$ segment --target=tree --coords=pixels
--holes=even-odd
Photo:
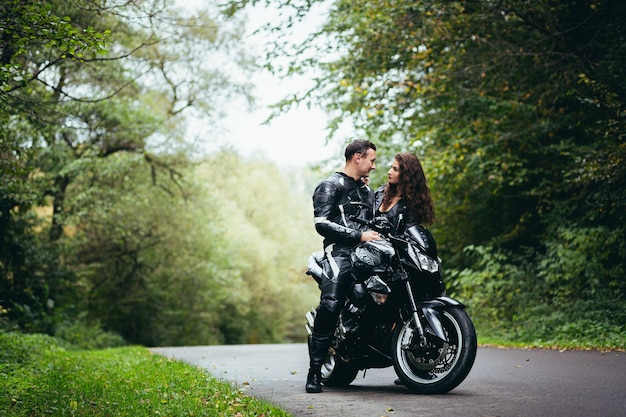
[[[423,159],[436,199],[439,222],[434,229],[448,269],[450,288],[481,302],[501,295],[499,291],[472,292],[470,276],[485,273],[487,265],[501,265],[489,288],[506,288],[514,294],[526,292],[527,297],[509,300],[498,314],[508,321],[525,315],[529,305],[551,304],[555,310],[573,312],[578,302],[589,302],[602,311],[597,301],[608,298],[623,306],[626,287],[613,272],[625,270],[623,245],[614,243],[614,233],[624,236],[625,182],[624,146],[626,87],[622,60],[626,46],[626,5],[613,0],[539,1],[434,1],[340,0],[328,3],[329,17],[323,29],[289,51],[280,40],[273,53],[308,51],[294,56],[284,73],[315,69],[316,86],[287,98],[282,105],[306,102],[322,103],[335,118],[332,128],[349,119],[361,134],[381,144],[383,158],[399,149],[416,151]],[[317,2],[268,2],[294,8],[296,19]],[[584,262],[599,266],[599,275],[573,266]],[[623,322],[624,312],[609,314],[611,323]],[[562,261],[556,254],[572,248],[577,247]],[[604,288],[594,295],[579,288]],[[596,248],[593,235],[605,242]]]
[[[185,168],[183,181],[186,198],[170,193],[168,187],[177,185],[162,172],[157,172],[160,188],[153,185],[149,167],[140,155],[122,153],[99,161],[86,172],[78,175],[68,191],[68,204],[75,208],[67,218],[73,226],[67,244],[67,263],[77,277],[76,294],[62,304],[74,307],[76,313],[86,313],[87,319],[98,322],[102,328],[121,334],[128,342],[152,346],[157,345],[211,344],[221,340],[217,326],[222,286],[234,276],[226,251],[224,231],[215,226],[220,223],[216,208],[206,204],[204,195],[189,169]]]
[[[48,99],[41,97],[41,105],[36,105],[32,98],[38,95],[29,87],[34,80],[63,59],[76,59],[74,53],[92,53],[96,55],[103,50],[107,34],[89,30],[81,31],[70,24],[67,19],[63,19],[50,12],[51,8],[27,1],[9,0],[0,6],[1,25],[0,34],[0,119],[2,123],[0,150],[2,158],[2,168],[0,174],[0,285],[2,296],[0,303],[20,327],[50,331],[51,323],[42,312],[51,308],[50,290],[56,285],[49,286],[41,276],[48,271],[54,274],[59,271],[50,247],[38,239],[33,231],[40,225],[38,219],[28,211],[34,204],[42,202],[42,196],[37,186],[38,179],[33,179],[41,136],[38,111]],[[27,55],[38,56],[38,64],[29,66]],[[45,54],[45,48],[57,50],[57,55]]]
[[[229,237],[226,250],[232,270],[237,271],[237,280],[225,283],[220,326],[226,343],[247,343],[297,341],[302,339],[301,323],[303,315],[311,305],[315,305],[320,294],[313,280],[305,274],[307,258],[315,250],[319,250],[321,239],[312,226],[312,206],[310,202],[311,190],[305,193],[288,183],[286,174],[270,163],[258,160],[245,160],[231,152],[224,151],[214,156],[198,170],[199,177],[205,179],[210,201],[222,217],[221,224],[225,233]]]
[[[93,165],[90,171],[79,174],[68,190],[68,204],[77,208],[67,219],[73,226],[65,259],[77,278],[76,295],[62,302],[96,321],[105,329],[121,334],[129,342],[147,345],[191,345],[221,343],[273,343],[302,340],[301,318],[318,296],[314,281],[304,274],[308,255],[319,246],[320,239],[310,225],[311,217],[310,196],[291,188],[282,172],[271,164],[259,161],[245,161],[234,153],[224,151],[214,155],[207,161],[184,171],[185,199],[181,199],[162,188],[155,188],[141,157],[128,154],[119,154]],[[160,172],[159,184],[171,184],[171,180]]]
[[[178,167],[170,163],[167,154],[188,150],[189,145],[184,142],[181,125],[187,113],[205,116],[205,122],[215,125],[222,100],[246,90],[243,84],[230,76],[233,65],[245,68],[248,64],[237,43],[240,28],[219,20],[217,11],[185,15],[173,8],[173,2],[146,0],[115,2],[95,0],[49,1],[44,3],[27,0],[10,0],[0,5],[0,119],[3,123],[1,152],[3,168],[0,178],[0,264],[2,295],[1,305],[9,310],[9,317],[16,320],[29,314],[46,315],[56,295],[50,291],[55,285],[53,276],[63,276],[65,281],[74,279],[60,262],[34,262],[45,254],[61,253],[67,216],[81,207],[67,207],[67,191],[78,176],[94,170],[100,161],[121,153],[138,154],[151,169],[152,178],[158,178],[157,171],[169,172],[170,178],[178,179]],[[50,206],[52,210],[48,225],[40,223],[43,218],[31,215],[34,206]],[[41,233],[42,226],[49,233],[46,240]],[[24,237],[32,238],[26,245]]]

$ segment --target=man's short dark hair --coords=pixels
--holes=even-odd
[[[345,150],[345,158],[348,162],[354,155],[358,153],[358,154],[365,155],[369,149],[376,150],[376,146],[371,142],[367,140],[361,139],[355,139],[349,144],[347,146]]]

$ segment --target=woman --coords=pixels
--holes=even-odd
[[[388,172],[388,183],[380,187],[376,192],[375,198],[376,216],[384,216],[388,218],[394,227],[394,234],[398,235],[403,233],[407,227],[415,225],[431,225],[435,220],[434,205],[422,166],[418,158],[410,153],[397,153]]]
[[[375,216],[385,216],[394,227],[393,235],[400,235],[413,226],[424,226],[432,224],[435,218],[434,205],[422,166],[418,158],[410,153],[397,153],[388,172],[388,183],[380,187],[375,193],[375,205],[376,209]],[[433,258],[437,258],[437,248],[433,237],[425,227],[413,227],[413,233],[417,228],[422,236],[420,240]],[[442,296],[446,294],[443,283],[440,279],[424,286],[425,293],[432,297]],[[402,385],[400,378],[393,381],[397,385]]]

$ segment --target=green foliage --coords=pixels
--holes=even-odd
[[[25,63],[28,55],[40,53],[46,50],[53,52],[48,58],[52,66],[54,61],[69,59],[74,60],[80,60],[104,53],[110,42],[109,30],[98,31],[91,27],[76,27],[69,16],[56,15],[51,2],[45,3],[15,0],[6,0],[0,7],[0,14],[3,18],[3,24],[0,32],[3,40],[0,70],[0,90],[6,92],[24,87],[32,80],[33,75]]]
[[[328,18],[321,30],[289,50],[280,38],[270,56],[288,52],[286,73],[314,71],[316,86],[285,99],[282,105],[313,102],[324,105],[334,117],[330,127],[336,129],[349,120],[358,133],[380,144],[382,160],[399,150],[415,151],[424,163],[436,203],[438,220],[433,231],[450,277],[451,291],[466,298],[488,329],[504,328],[516,334],[516,323],[539,318],[534,308],[548,303],[557,318],[542,322],[552,330],[574,338],[561,313],[570,312],[576,302],[589,302],[610,312],[613,304],[622,312],[626,294],[622,277],[625,266],[623,243],[626,203],[625,139],[626,69],[620,61],[626,52],[625,3],[599,0],[560,1],[556,0],[501,2],[337,0],[330,3]],[[622,325],[621,315],[608,314],[598,325],[611,330]],[[317,2],[277,2],[284,8],[294,7],[301,15]],[[572,323],[573,328],[584,328],[582,324]],[[556,326],[551,320],[564,320]],[[306,54],[289,53],[308,50]]]
[[[10,332],[0,332],[0,369],[4,372],[11,374],[15,373],[21,368],[33,364],[42,360],[47,352],[54,352],[62,349],[58,340],[50,336],[41,334],[36,334],[25,336],[18,333]]]
[[[156,6],[152,1],[134,1],[104,5],[96,0],[34,2],[9,0],[0,5],[0,160],[0,284],[4,326],[53,333],[56,322],[66,317],[74,317],[88,308],[96,310],[98,304],[88,297],[93,288],[86,284],[82,261],[75,263],[80,241],[72,239],[79,228],[107,227],[103,218],[110,212],[107,248],[90,246],[96,254],[117,255],[121,244],[126,256],[114,272],[135,278],[117,290],[118,294],[145,279],[146,267],[136,273],[131,269],[142,261],[133,256],[143,235],[131,236],[135,230],[146,235],[149,222],[138,219],[121,221],[119,217],[142,207],[129,196],[103,192],[118,166],[123,171],[126,157],[116,158],[121,154],[137,155],[136,161],[144,166],[143,179],[152,178],[157,187],[163,185],[162,177],[179,178],[175,155],[190,148],[182,139],[184,118],[192,109],[212,126],[221,102],[235,94],[245,95],[245,83],[226,76],[233,64],[244,70],[250,64],[244,55],[229,60],[229,54],[239,55],[239,28],[219,21],[206,10],[194,15],[183,15],[169,1]],[[132,300],[131,305],[140,303],[157,311],[160,297],[170,296],[165,288],[157,288],[150,297]],[[80,220],[82,215],[98,224],[87,225]],[[147,236],[145,248],[159,238]],[[102,210],[94,210],[90,219],[88,211],[101,205]],[[139,315],[132,326],[141,328]],[[110,287],[101,288],[97,290],[116,292]],[[181,189],[172,181],[176,193]],[[122,293],[132,298],[135,292]],[[127,306],[121,313],[133,311]]]
[[[198,177],[211,179],[206,183],[211,204],[215,205],[220,215],[220,221],[228,235],[227,252],[232,267],[237,273],[237,280],[228,284],[223,290],[230,292],[236,287],[238,292],[224,295],[220,326],[228,343],[248,343],[292,341],[302,341],[301,323],[303,311],[315,304],[319,294],[314,282],[306,274],[306,261],[311,252],[318,249],[321,240],[311,225],[312,213],[310,194],[295,190],[289,183],[285,174],[279,171],[276,166],[262,161],[244,161],[234,153],[224,152],[215,156],[197,171]],[[240,328],[242,321],[246,327]]]
[[[552,241],[547,242],[547,249],[545,257],[540,262],[540,277],[546,281],[553,289],[555,296],[562,300],[573,300],[589,298],[595,298],[607,300],[616,300],[623,297],[626,292],[626,283],[623,278],[625,272],[624,265],[618,261],[626,258],[626,243],[623,238],[625,231],[622,227],[612,230],[605,227],[585,228],[569,228],[559,227]]]
[[[56,346],[53,339],[36,335],[20,336],[0,333],[0,370],[3,374],[3,383],[0,387],[0,409],[4,410],[6,417],[14,417],[27,415],[78,416],[131,416],[136,417],[160,415],[193,416],[255,416],[259,415],[285,417],[289,414],[253,397],[246,396],[224,382],[219,382],[196,367],[152,354],[144,348],[130,347],[93,351],[65,350]]]
[[[86,350],[102,349],[122,346],[126,344],[122,337],[119,334],[102,330],[101,325],[97,322],[93,323],[89,323],[83,318],[72,322],[63,322],[56,326],[55,331],[55,337],[60,340],[61,344],[68,347]]]
[[[38,2],[9,0],[0,5],[0,280],[0,326],[52,333],[87,313],[83,334],[102,331],[118,333],[133,344],[176,344],[299,341],[301,312],[316,301],[317,289],[304,274],[305,259],[320,241],[310,224],[310,192],[298,193],[275,167],[224,152],[197,168],[191,167],[191,146],[182,139],[185,114],[193,112],[213,127],[223,100],[246,91],[245,82],[230,77],[231,63],[245,68],[250,64],[239,48],[240,29],[206,13],[188,17],[167,6],[154,15],[151,2],[124,2],[102,9],[98,0]],[[626,210],[625,130],[624,3],[598,0],[523,2],[344,1],[333,1],[328,20],[320,33],[291,48],[283,42],[290,31],[284,30],[270,58],[284,51],[293,59],[288,68],[271,67],[286,74],[315,69],[316,88],[288,97],[278,108],[297,102],[320,102],[332,113],[331,130],[350,120],[359,134],[378,142],[382,162],[399,149],[416,151],[423,160],[437,204],[438,222],[433,229],[447,269],[450,291],[473,306],[479,327],[492,334],[504,330],[527,341],[589,338],[593,334],[601,345],[619,342],[624,320],[624,214]],[[294,8],[288,27],[319,1],[277,2]],[[580,307],[592,312],[593,319],[575,314]]]
[[[191,198],[186,201],[170,191],[183,185],[159,174],[154,178],[158,183],[153,184],[149,169],[140,158],[121,154],[103,161],[98,160],[78,178],[68,193],[69,223],[75,228],[72,237],[68,242],[71,246],[71,262],[80,281],[81,296],[77,297],[78,311],[87,310],[90,317],[99,320],[103,328],[116,331],[129,341],[149,345],[161,343],[172,344],[191,344],[215,342],[209,312],[215,308],[214,294],[224,276],[219,271],[227,268],[219,246],[220,231],[211,229],[211,212],[209,208],[197,206]],[[193,199],[197,198],[191,185],[185,185],[186,191]],[[195,224],[201,219],[206,220],[201,224]]]
[[[602,241],[595,239],[602,230],[594,230],[589,233],[573,237],[582,247],[565,248],[558,245],[558,251],[568,253],[554,258],[556,248],[549,251],[547,255],[527,253],[505,253],[484,247],[467,247],[468,257],[474,260],[473,266],[460,271],[454,270],[449,271],[448,281],[455,296],[464,301],[468,307],[480,335],[487,340],[494,338],[501,342],[543,347],[624,349],[626,345],[626,306],[623,300],[623,274],[612,280],[613,271],[607,271],[592,263],[595,258],[601,258],[591,253],[586,253],[585,249],[596,247]],[[618,252],[623,250],[621,242],[613,246],[613,251],[603,255],[608,259],[614,256],[623,256]],[[604,237],[610,238],[620,235],[609,232]],[[525,262],[534,258],[536,262]]]
[[[42,220],[33,211],[12,216],[4,219],[2,239],[3,256],[0,262],[0,304],[3,308],[0,312],[0,318],[7,320],[4,324],[0,319],[0,326],[8,328],[18,327],[24,330],[34,332],[53,332],[55,321],[53,312],[59,307],[58,303],[70,292],[74,282],[74,276],[63,263],[60,257],[61,252],[58,245],[41,238],[37,230],[42,227]]]
[[[87,311],[87,320],[97,321],[104,330],[117,332],[130,342],[146,345],[190,345],[224,343],[271,343],[300,340],[303,336],[301,328],[302,313],[314,303],[318,293],[312,280],[305,273],[307,255],[318,247],[319,240],[310,224],[311,218],[310,195],[293,189],[284,174],[270,163],[243,160],[234,153],[222,152],[191,169],[184,158],[167,160],[170,167],[179,166],[171,177],[158,170],[153,177],[140,157],[126,154],[115,155],[105,159],[83,160],[72,185],[67,191],[65,225],[66,262],[76,276],[75,296],[66,305],[73,305],[72,316]]]

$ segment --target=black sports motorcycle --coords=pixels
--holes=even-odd
[[[391,228],[386,218],[379,217],[365,223],[382,234],[386,238],[361,243],[352,250],[351,257],[354,280],[337,324],[334,341],[322,368],[322,382],[328,386],[347,386],[354,380],[360,370],[393,366],[401,382],[413,392],[423,394],[439,394],[448,392],[458,386],[466,377],[473,366],[477,349],[477,340],[474,325],[460,302],[446,296],[435,240],[426,228],[418,226],[409,227],[402,236],[394,236],[389,232]],[[319,283],[323,278],[326,259],[322,251],[311,254],[308,264],[308,273]],[[306,329],[310,340],[317,310],[313,309],[306,314]]]

